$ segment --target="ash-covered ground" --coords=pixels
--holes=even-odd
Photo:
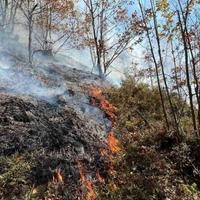
[[[91,100],[84,86],[88,85],[104,86],[108,84],[103,81],[93,74],[55,63],[51,58],[45,58],[45,61],[39,61],[30,67],[24,62],[18,60],[12,56],[5,54],[4,59],[0,61],[0,166],[0,199],[27,199],[28,194],[32,200],[31,193],[33,187],[37,192],[37,199],[43,199],[51,193],[48,185],[52,182],[56,170],[60,169],[64,182],[61,189],[52,195],[58,195],[54,199],[77,199],[78,196],[84,198],[83,192],[78,189],[80,186],[80,175],[78,163],[82,162],[86,174],[91,181],[95,181],[96,172],[100,172],[103,177],[105,167],[100,155],[100,151],[106,144],[106,136],[111,128],[111,123],[104,112],[97,107],[91,104]]]

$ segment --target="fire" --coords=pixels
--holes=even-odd
[[[101,177],[100,173],[99,175],[99,170],[98,172],[97,170],[96,177],[99,183],[105,183],[105,181],[103,177]]]
[[[110,132],[108,135],[107,139],[109,148],[110,149],[112,153],[117,153],[121,151],[120,144],[119,140],[116,138],[113,132]]]
[[[114,192],[118,190],[118,188],[116,184],[114,183],[110,183],[110,185],[109,186],[111,191]]]
[[[105,97],[101,89],[94,86],[87,86],[86,88],[88,92],[90,97],[92,97],[92,102],[93,104],[98,106],[102,111],[104,111],[112,123],[112,127],[114,127],[116,122],[117,116],[117,108],[110,103]],[[107,139],[107,147],[109,148],[104,148],[100,149],[100,153],[102,157],[108,161],[109,161],[108,172],[109,175],[110,173],[110,176],[116,176],[117,171],[116,173],[114,166],[115,157],[116,155],[121,153],[122,151],[120,141],[116,138],[114,133],[111,130],[108,134]],[[82,184],[86,186],[88,192],[87,196],[87,200],[91,200],[95,199],[95,194],[92,185],[92,183],[87,180],[83,173],[83,172],[79,166],[82,183]],[[96,176],[97,181],[102,184],[106,184],[106,183],[105,179],[100,176],[99,171],[97,171]],[[117,190],[117,186],[114,182],[110,184],[110,186],[112,191],[116,191]]]
[[[82,184],[86,189],[87,191],[86,196],[86,200],[94,200],[96,199],[96,195],[94,190],[94,186],[92,182],[86,178],[85,174],[84,173],[84,169],[81,163],[79,162],[78,161],[78,166],[80,175],[80,179]]]
[[[117,108],[107,101],[103,94],[101,89],[93,86],[88,86],[90,87],[87,87],[88,92],[89,90],[89,94],[94,100],[93,104],[99,104],[97,105],[101,108],[100,109],[104,111],[111,120],[113,122],[115,122],[116,118],[116,116]]]
[[[99,98],[98,99],[103,97],[102,94],[102,90],[99,88],[92,86],[89,88],[91,96],[95,97]]]
[[[62,175],[61,174],[61,169],[59,168],[58,167],[55,171],[55,173],[53,177],[53,182],[56,183],[64,183],[64,179]]]

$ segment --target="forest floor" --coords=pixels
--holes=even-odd
[[[70,200],[79,198],[84,199],[88,188],[87,184],[98,182],[97,175],[99,171],[106,176],[106,164],[101,155],[100,150],[106,147],[106,140],[107,134],[111,128],[111,122],[106,113],[92,103],[87,88],[89,86],[96,86],[103,85],[102,81],[95,75],[75,69],[64,66],[51,64],[47,63],[42,69],[39,65],[32,69],[21,66],[17,67],[1,68],[1,74],[10,74],[10,79],[1,79],[0,110],[0,199],[4,200],[9,199],[15,199],[19,200],[30,199],[68,199]],[[81,177],[89,181],[82,187]]]

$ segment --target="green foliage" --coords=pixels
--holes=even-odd
[[[198,188],[196,183],[194,183],[191,185],[185,184],[181,184],[180,186],[180,190],[183,192],[185,192],[183,193],[187,195],[191,198],[195,198],[195,196],[196,196],[198,192]]]
[[[126,132],[132,132],[140,130],[143,130],[148,127],[155,127],[160,126],[164,127],[164,117],[161,104],[159,92],[157,87],[151,88],[147,85],[143,83],[136,84],[133,78],[129,77],[129,78],[122,82],[121,88],[112,88],[105,91],[105,93],[112,104],[118,108],[118,117],[117,128],[121,131]],[[174,108],[184,132],[185,132],[191,129],[191,117],[189,107],[186,102],[182,99],[180,99],[176,93],[170,93],[171,97]],[[171,110],[167,100],[165,92],[163,90],[163,94],[165,101],[166,106],[169,119],[171,115],[170,114]],[[172,124],[174,123],[171,118],[170,123]]]
[[[147,122],[151,124],[158,121],[162,122],[163,117],[161,104],[160,101],[159,93],[157,89],[149,89],[148,85],[142,84],[136,84],[133,79],[130,78],[125,81],[123,81],[122,86],[119,88],[112,88],[106,91],[106,93],[111,103],[115,105],[118,109],[118,127],[121,131],[121,129],[125,129],[128,131],[134,131],[135,129],[143,127],[147,125],[146,121]]]
[[[123,157],[115,166],[115,170],[117,171],[117,175],[113,178],[112,178],[111,182],[117,184],[117,190],[113,191],[109,184],[106,186],[104,186],[104,190],[100,189],[100,199],[106,200],[110,199],[114,200],[129,199],[145,200],[152,199],[160,199],[160,197],[164,197],[164,191],[162,190],[161,179],[160,177],[164,177],[167,170],[167,164],[165,160],[163,160],[157,152],[155,148],[146,146],[145,147],[143,141],[137,141],[133,142],[127,141],[125,146],[124,144],[125,153]]]
[[[124,152],[124,156],[119,158],[117,163],[115,163],[114,168],[116,175],[111,177],[107,184],[99,187],[99,199],[104,200],[119,200],[123,199],[144,200],[162,200],[166,199],[177,200],[184,200],[193,199],[193,197],[199,197],[199,192],[195,184],[189,184],[190,181],[196,182],[194,175],[188,179],[188,172],[186,168],[190,166],[191,170],[199,162],[193,163],[192,151],[197,152],[199,148],[192,150],[192,146],[198,146],[193,144],[186,144],[184,141],[188,141],[188,137],[181,141],[179,141],[174,131],[167,132],[164,127],[164,122],[162,109],[159,94],[157,88],[150,89],[146,84],[136,84],[132,78],[123,81],[121,88],[112,88],[104,92],[112,104],[118,108],[118,119],[116,123],[117,128],[120,133],[120,136]],[[174,93],[170,94],[177,113],[181,113],[179,119],[185,131],[189,132],[191,128],[191,123],[189,109],[185,102]]]
[[[4,196],[4,199],[18,199],[20,195],[21,199],[25,199],[25,197],[30,190],[28,179],[32,164],[28,161],[24,160],[24,157],[17,155],[17,154],[9,157],[0,156],[0,185],[1,191],[0,195]],[[25,192],[19,194],[20,190],[21,191]]]

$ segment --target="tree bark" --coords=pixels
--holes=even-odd
[[[166,110],[164,100],[162,91],[161,86],[159,75],[159,67],[157,63],[151,40],[149,31],[146,21],[142,6],[140,0],[138,0],[139,5],[142,15],[143,22],[145,26],[147,36],[150,47],[150,49],[152,56],[156,71],[156,75],[157,81],[160,97],[162,107],[163,111],[166,124],[168,131],[169,129],[169,123]]]
[[[29,14],[28,27],[28,33],[29,31],[28,36],[28,55],[29,61],[28,59],[30,66],[32,63],[32,14]]]
[[[193,97],[192,90],[190,82],[190,76],[189,67],[188,52],[188,48],[186,36],[185,31],[183,27],[183,22],[182,24],[181,17],[179,11],[177,11],[177,12],[179,23],[181,30],[182,39],[184,47],[185,61],[186,77],[187,85],[189,96],[190,106],[192,118],[194,132],[197,133],[196,118],[195,112],[194,110]]]
[[[159,34],[158,32],[157,19],[154,7],[152,0],[150,1],[151,3],[151,7],[153,14],[154,30],[155,30],[157,46],[158,50],[158,54],[160,62],[162,74],[163,79],[164,83],[167,96],[167,98],[169,102],[170,107],[173,119],[175,124],[175,128],[178,134],[180,135],[178,122],[177,119],[173,104],[171,98],[170,94],[169,89],[165,75],[164,66],[162,56],[160,40]]]

